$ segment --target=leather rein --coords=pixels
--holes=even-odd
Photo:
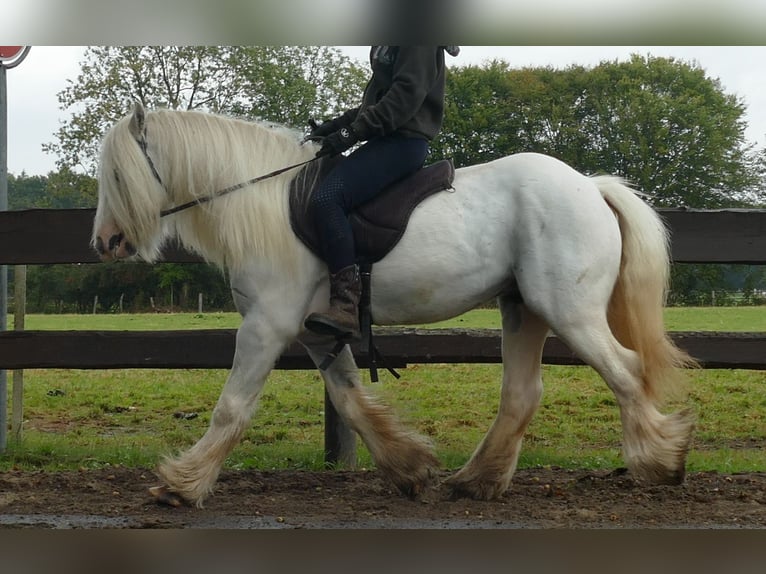
[[[244,188],[270,178],[277,176],[288,171],[305,165],[320,158],[314,157],[308,160],[292,165],[275,170],[271,172],[222,189],[215,192],[208,196],[198,198],[168,209],[163,210],[159,213],[161,218],[187,209],[195,206],[204,204],[222,196]],[[147,142],[144,134],[142,138],[136,140],[151,170],[154,177],[161,186],[167,190],[152,160],[147,151]]]

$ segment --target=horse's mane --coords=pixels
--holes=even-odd
[[[152,261],[157,259],[163,239],[175,235],[185,247],[202,255],[205,259],[222,267],[237,268],[253,257],[287,263],[296,256],[298,243],[290,228],[288,208],[288,185],[296,173],[291,171],[162,219],[158,213],[163,209],[212,194],[217,191],[252,178],[311,158],[314,152],[313,146],[301,146],[298,133],[281,126],[245,121],[208,113],[181,111],[159,110],[146,114],[146,138],[148,150],[166,188],[157,182],[129,127],[130,117],[119,121],[107,135],[102,146],[99,211],[108,210],[117,224],[134,243],[143,258]],[[121,181],[115,181],[115,169]]]

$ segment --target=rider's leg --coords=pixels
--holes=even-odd
[[[421,167],[428,152],[428,142],[422,139],[397,136],[388,136],[370,141],[359,148],[329,174],[311,198],[314,220],[330,274],[330,309],[324,313],[313,313],[306,318],[305,325],[309,330],[345,339],[359,339],[358,305],[361,287],[355,257],[354,240],[348,216],[354,208],[371,199],[392,183],[412,173]]]

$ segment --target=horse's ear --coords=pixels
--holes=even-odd
[[[134,138],[140,139],[144,136],[145,130],[145,111],[141,101],[136,100],[134,104],[132,115],[129,122],[129,129]]]

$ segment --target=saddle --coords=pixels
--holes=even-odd
[[[388,187],[374,198],[358,207],[349,216],[355,241],[357,261],[360,265],[375,263],[387,255],[402,237],[412,212],[425,198],[452,186],[455,171],[451,160],[441,160],[420,170]],[[313,162],[302,169],[291,183],[289,197],[291,226],[297,237],[317,256],[322,256],[313,221],[313,215],[308,200],[313,190],[339,162],[344,160],[342,155]]]
[[[407,226],[411,213],[426,198],[438,192],[451,188],[455,172],[451,160],[443,160],[423,168],[388,187],[374,198],[355,209],[349,216],[355,242],[357,262],[360,266],[362,291],[359,306],[360,327],[363,339],[360,346],[368,353],[371,382],[377,382],[377,363],[379,359],[392,375],[399,379],[399,374],[385,363],[384,359],[373,342],[371,307],[371,278],[372,264],[384,258],[399,241]],[[338,156],[312,162],[302,169],[291,183],[289,192],[290,222],[295,235],[316,255],[321,257],[321,251],[313,221],[313,213],[308,200],[313,190],[344,157]],[[319,366],[322,370],[327,369],[345,345],[344,341],[340,340]]]

